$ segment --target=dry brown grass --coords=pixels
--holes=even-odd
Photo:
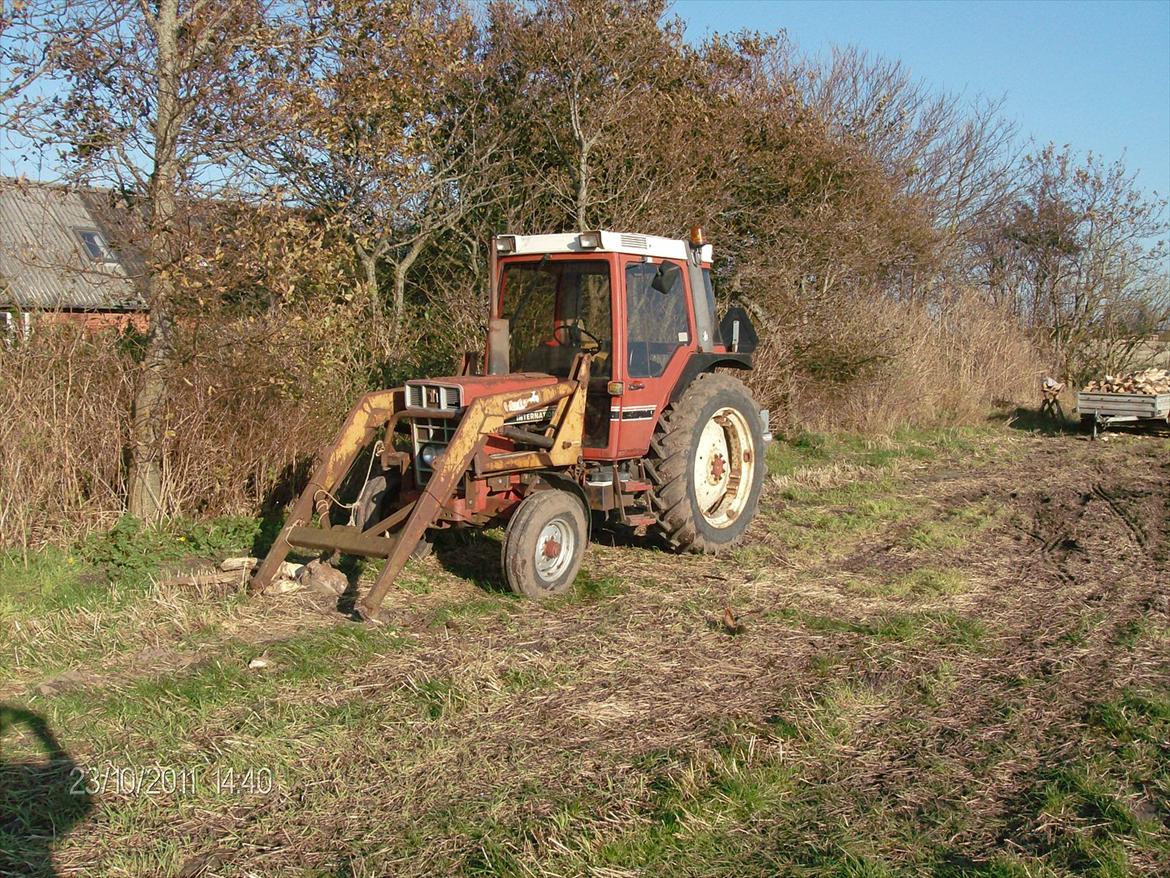
[[[277,315],[266,320],[222,320],[215,324],[186,324],[179,334],[179,354],[169,377],[170,397],[166,417],[165,497],[170,515],[202,516],[259,511],[263,507],[287,501],[314,452],[331,436],[366,380],[356,328],[333,313],[313,320]],[[108,528],[124,510],[125,464],[137,367],[132,342],[112,335],[85,336],[72,327],[43,324],[27,339],[0,348],[0,547],[24,549],[51,541],[66,542],[85,532]]]
[[[0,345],[0,490],[0,546],[28,547],[47,540],[73,537],[83,527],[107,527],[122,509],[124,493],[123,449],[125,445],[133,378],[123,359],[106,343],[91,341],[69,327],[36,333],[30,342]]]
[[[825,339],[857,357],[869,353],[874,359],[845,383],[811,377],[792,365],[793,355],[781,340],[787,330],[781,327],[776,338],[762,348],[751,383],[759,397],[777,411],[777,423],[801,429],[850,429],[879,434],[904,426],[926,427],[967,425],[983,423],[991,411],[1013,404],[1034,402],[1039,378],[1045,373],[1043,363],[1033,344],[1008,314],[991,307],[972,294],[959,294],[940,317],[924,306],[886,301],[853,308],[841,315],[843,340]]]
[[[279,783],[269,793],[199,791],[156,797],[107,787],[54,848],[58,870],[107,875],[565,875],[804,875],[968,874],[974,877],[1163,874],[1170,852],[1159,795],[1170,775],[1157,745],[1166,729],[1167,629],[1164,576],[1170,537],[1162,440],[1127,439],[1101,446],[1063,436],[1047,440],[1007,432],[933,446],[934,457],[907,456],[886,467],[826,464],[772,483],[747,544],[729,558],[666,555],[650,546],[594,544],[573,598],[546,605],[494,592],[489,574],[500,549],[492,535],[450,541],[408,573],[388,598],[394,625],[374,630],[341,620],[330,601],[304,594],[251,601],[158,588],[124,609],[58,610],[63,627],[115,629],[119,617],[152,633],[154,651],[143,657],[135,637],[108,643],[91,679],[61,681],[62,691],[39,695],[34,665],[22,664],[12,698],[44,716],[78,764],[198,766],[205,781],[216,767],[272,766]],[[962,569],[962,588],[923,592],[900,587],[904,574]],[[956,539],[914,540],[921,527],[979,518]],[[724,605],[735,607],[745,629],[734,637],[717,623]],[[36,635],[61,643],[61,661],[82,644],[47,626]],[[5,758],[35,760],[33,742],[15,735]],[[271,662],[263,671],[247,669],[258,653]],[[865,500],[887,500],[896,517]]]

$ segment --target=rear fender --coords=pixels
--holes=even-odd
[[[674,403],[680,398],[694,380],[701,374],[712,371],[720,367],[749,371],[752,367],[752,355],[748,353],[740,353],[696,352],[691,355],[679,376],[668,399],[668,403]]]

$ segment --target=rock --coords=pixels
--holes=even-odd
[[[220,565],[220,570],[225,571],[250,570],[257,566],[258,559],[251,557],[236,557],[223,560]]]
[[[283,577],[291,579],[296,579],[305,565],[285,561],[281,563],[276,575],[279,577]]]
[[[297,576],[297,581],[305,588],[319,593],[339,596],[348,589],[348,579],[343,573],[320,559],[316,559],[303,567]]]
[[[271,583],[265,591],[266,594],[279,595],[288,594],[301,591],[306,586],[298,579],[280,576]]]
[[[263,657],[256,657],[249,662],[248,667],[251,670],[259,670],[268,668],[270,664],[268,660]]]

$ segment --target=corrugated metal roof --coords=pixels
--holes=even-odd
[[[117,225],[109,214],[111,201],[106,194],[39,183],[0,179],[0,306],[33,310],[52,309],[146,311],[146,304],[135,283],[136,261],[115,245]],[[88,250],[81,233],[97,231],[107,251],[95,258]],[[96,240],[89,235],[91,248]]]

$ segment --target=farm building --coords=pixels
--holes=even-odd
[[[126,224],[126,208],[118,209],[108,193],[0,177],[0,318],[9,330],[27,332],[35,320],[71,321],[91,330],[145,328],[147,305],[136,283],[138,261],[111,242],[119,240],[118,229]]]

